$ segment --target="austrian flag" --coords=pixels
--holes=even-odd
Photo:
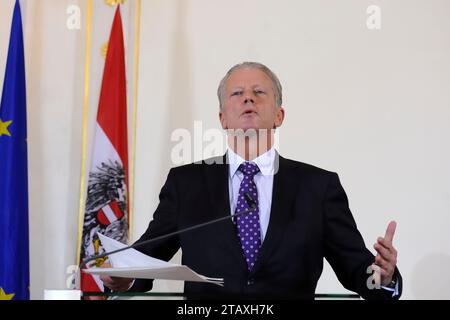
[[[125,58],[122,26],[120,9],[118,5],[111,31],[104,70],[98,110],[89,176],[88,188],[84,218],[81,254],[81,261],[90,256],[104,252],[97,235],[98,232],[126,244],[128,240],[128,166],[126,85]],[[81,278],[81,291],[86,292],[98,292],[103,291],[103,284],[98,277],[82,273]],[[104,261],[98,261],[99,265]]]

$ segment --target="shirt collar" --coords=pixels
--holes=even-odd
[[[252,162],[258,165],[261,173],[266,176],[270,175],[274,175],[274,164],[276,153],[273,147],[267,151],[250,162]],[[233,177],[236,172],[241,164],[246,161],[246,160],[241,157],[228,147],[227,152],[229,164],[229,171],[230,177]]]

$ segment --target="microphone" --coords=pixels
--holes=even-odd
[[[255,209],[257,206],[256,202],[253,199],[246,191],[244,194],[244,197],[246,202],[249,206],[251,210],[250,211]],[[239,213],[237,214],[242,214],[240,213]]]
[[[219,218],[199,224],[180,230],[167,234],[153,238],[147,240],[142,242],[136,243],[132,245],[108,252],[97,255],[92,256],[84,259],[80,265],[80,269],[83,269],[89,262],[106,257],[107,256],[132,248],[134,248],[154,242],[180,234],[186,232],[190,231],[212,224],[232,218],[241,216],[251,212],[256,209],[257,205],[253,199],[248,193],[244,193],[244,197],[246,202],[250,208],[248,209],[234,214]]]

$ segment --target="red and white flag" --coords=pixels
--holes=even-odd
[[[98,232],[127,244],[128,238],[128,214],[129,210],[128,193],[128,166],[127,123],[126,80],[124,42],[120,6],[118,6],[115,15],[109,40],[99,102],[94,140],[92,148],[92,157],[89,175],[88,189],[86,201],[81,248],[81,261],[90,256],[103,253],[97,234]],[[86,292],[99,292],[104,291],[103,284],[98,277],[81,273],[81,291]],[[99,266],[102,261],[97,261]]]

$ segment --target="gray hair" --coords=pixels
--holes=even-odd
[[[255,62],[244,62],[234,66],[228,71],[224,77],[220,82],[217,92],[218,97],[219,101],[220,110],[222,110],[224,101],[225,93],[225,85],[231,74],[235,71],[239,69],[247,68],[251,68],[260,70],[266,74],[271,80],[274,94],[275,101],[278,107],[282,105],[282,87],[280,82],[277,76],[267,67],[261,63]]]

